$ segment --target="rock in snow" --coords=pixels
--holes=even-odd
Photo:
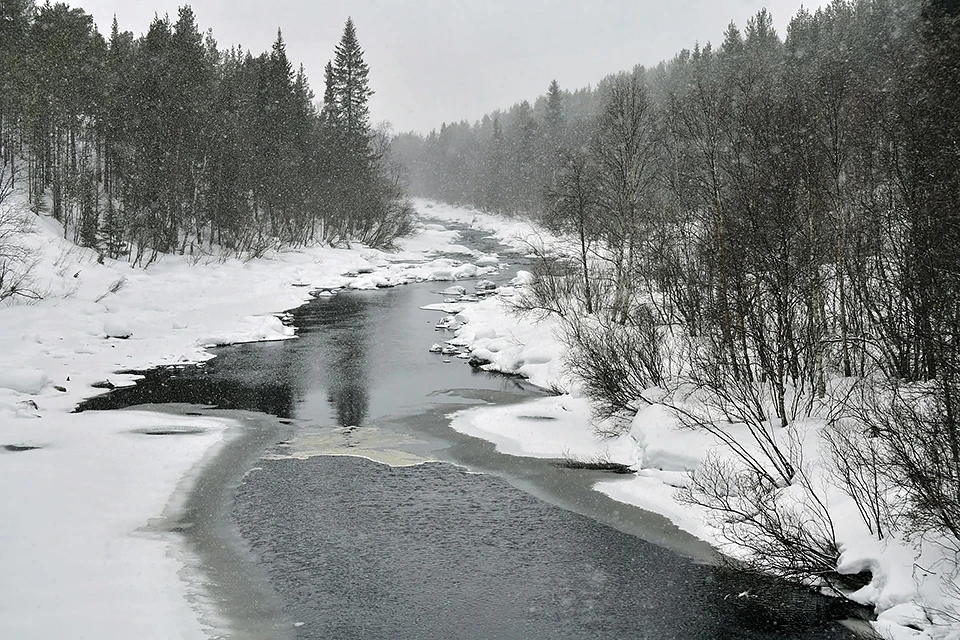
[[[496,289],[497,285],[493,282],[489,280],[480,280],[475,284],[475,289],[479,291],[490,291]]]

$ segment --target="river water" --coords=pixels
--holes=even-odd
[[[440,315],[419,308],[441,300],[442,283],[426,283],[370,292],[348,292],[317,299],[292,312],[299,339],[224,347],[206,365],[153,370],[135,387],[120,389],[84,404],[86,409],[110,409],[145,404],[181,403],[169,410],[215,414],[228,410],[245,425],[201,473],[178,527],[199,558],[209,594],[235,638],[373,639],[702,638],[848,638],[852,633],[834,621],[846,615],[842,603],[763,582],[707,564],[712,551],[660,517],[613,501],[590,489],[600,472],[564,469],[551,462],[500,455],[490,444],[452,432],[447,414],[474,405],[520,402],[544,393],[520,380],[474,371],[461,360],[428,353],[429,345],[448,337],[432,328]],[[464,245],[489,242],[466,231]]]

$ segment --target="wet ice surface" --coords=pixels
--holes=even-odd
[[[428,638],[524,639],[539,638],[842,638],[851,636],[838,625],[823,622],[829,602],[791,600],[779,615],[761,606],[749,597],[737,598],[747,584],[713,567],[698,565],[637,538],[539,500],[490,475],[473,474],[452,465],[433,463],[412,467],[389,467],[360,458],[320,456],[302,460],[266,461],[241,485],[234,512],[242,533],[260,559],[292,618],[303,623],[295,632],[297,638],[365,639]],[[784,589],[781,601],[797,597]]]

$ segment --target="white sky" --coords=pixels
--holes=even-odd
[[[372,120],[389,120],[397,132],[411,130],[426,132],[446,121],[475,120],[483,114],[544,93],[551,79],[556,78],[563,89],[573,89],[594,83],[607,74],[640,64],[651,65],[699,42],[718,42],[731,19],[741,26],[764,5],[770,9],[780,34],[801,5],[800,0],[495,0],[195,0],[191,3],[201,30],[212,29],[221,48],[239,44],[257,54],[269,48],[281,27],[292,64],[303,64],[318,97],[323,93],[323,68],[338,41],[346,17],[352,16],[371,71],[370,80],[376,94],[370,99]],[[145,33],[155,13],[168,13],[173,20],[184,0],[74,0],[70,3],[92,14],[106,37],[115,12],[122,30]],[[802,3],[811,10],[827,3],[819,0]]]

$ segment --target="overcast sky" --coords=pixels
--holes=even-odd
[[[370,68],[372,120],[390,120],[396,132],[412,130],[427,132],[445,121],[476,120],[487,112],[542,94],[554,77],[565,90],[593,84],[607,74],[640,64],[652,65],[698,43],[718,42],[731,19],[741,26],[764,5],[771,11],[780,34],[801,5],[800,0],[325,0],[195,0],[191,3],[201,30],[211,28],[221,48],[239,44],[257,54],[269,48],[281,27],[292,64],[303,64],[316,94],[323,95],[323,68],[338,41],[346,18],[352,16]],[[74,0],[70,3],[93,14],[106,37],[114,13],[122,29],[142,35],[156,14],[169,14],[174,21],[182,0]],[[802,4],[812,9],[827,3],[814,0]]]

